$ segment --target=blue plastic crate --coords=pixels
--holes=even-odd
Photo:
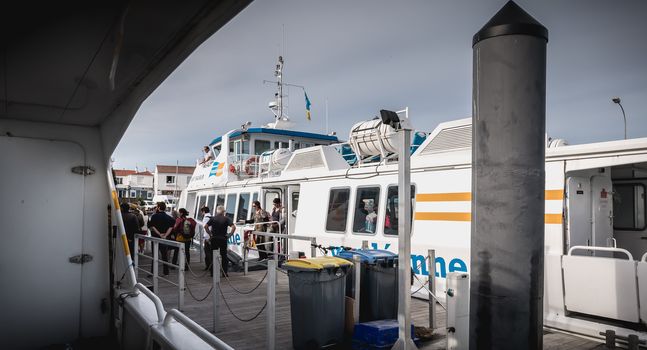
[[[382,347],[393,345],[398,340],[398,322],[395,318],[388,320],[380,320],[356,324],[354,327],[353,340],[354,350],[357,343],[357,349],[378,349]],[[414,339],[414,326],[412,323],[411,328],[411,335]]]

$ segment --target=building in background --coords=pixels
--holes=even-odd
[[[154,175],[147,170],[139,173],[137,170],[115,169],[115,177],[116,187],[120,200],[124,200],[130,202],[134,202],[144,200],[151,200],[153,197],[153,185]]]
[[[164,201],[167,199],[176,200],[180,194],[188,185],[194,172],[195,168],[194,166],[164,165],[157,165],[155,169],[153,185],[154,188],[153,201]],[[175,203],[175,200],[170,202]]]

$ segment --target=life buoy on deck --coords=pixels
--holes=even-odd
[[[244,172],[248,175],[254,175],[254,171],[257,166],[257,161],[258,161],[256,156],[252,156],[245,161],[244,168]]]
[[[232,164],[230,164],[229,167],[229,171],[232,173],[236,173],[236,169],[234,165]]]

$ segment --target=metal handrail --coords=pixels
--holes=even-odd
[[[185,262],[185,249],[184,242],[171,241],[171,240],[135,234],[134,239],[136,244],[139,245],[139,239],[152,242],[152,257],[139,252],[134,254],[133,265],[135,272],[135,277],[137,277],[139,271],[147,271],[139,267],[139,255],[152,260],[153,273],[153,292],[158,293],[158,280],[161,280],[178,287],[178,309],[182,310],[184,306],[185,278],[184,274]],[[163,260],[160,260],[158,256],[159,244],[167,245],[172,247],[176,247],[179,255],[177,265]],[[158,275],[158,263],[161,263],[165,266],[173,267],[178,269],[178,279],[177,284],[165,278]]]
[[[227,350],[233,350],[233,348],[206,330],[194,321],[176,309],[171,309],[166,315],[163,321],[163,326],[167,327],[170,325],[170,321],[174,319],[211,346],[216,349]]]
[[[160,298],[147,288],[147,287],[140,283],[137,283],[134,288],[141,292],[145,295],[154,303],[158,319],[158,322],[162,322],[166,316],[164,308]]]
[[[628,250],[620,248],[608,247],[586,246],[574,246],[569,249],[567,255],[571,256],[574,250],[588,250],[603,251],[614,252],[623,253],[627,255],[629,260],[634,260],[632,255]]]

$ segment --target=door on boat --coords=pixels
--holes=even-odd
[[[607,172],[590,176],[586,174],[567,177],[567,208],[568,218],[567,222],[568,242],[567,250],[574,246],[590,246],[605,247],[612,246],[613,230],[613,208],[611,179]],[[588,250],[578,250],[576,255],[611,256],[609,252]]]
[[[288,185],[288,198],[286,210],[286,219],[287,230],[286,228],[288,234],[294,234],[294,230],[296,222],[298,210],[300,191],[300,185]]]
[[[28,348],[41,347],[50,344],[38,344],[39,339],[63,343],[79,338],[81,326],[81,297],[83,265],[70,262],[83,253],[84,187],[85,177],[71,172],[73,167],[84,165],[84,150],[75,143],[12,137],[0,137],[0,162],[3,174],[0,188],[3,198],[0,202],[0,219],[2,223],[2,250],[0,254],[0,279],[3,285],[0,306],[5,321],[0,329],[0,338],[6,348]],[[104,227],[89,227],[94,234],[103,233]]]
[[[628,180],[614,181],[614,185],[613,189],[614,193],[614,232],[617,242],[617,246],[628,250],[633,256],[635,260],[640,260],[643,255],[647,253],[646,191],[647,185],[647,179],[632,179]]]

